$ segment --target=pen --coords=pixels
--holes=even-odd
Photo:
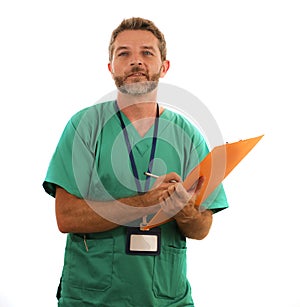
[[[148,172],[144,172],[145,175],[153,178],[159,178],[159,176],[158,175],[154,175],[154,174]]]
[[[145,175],[153,178],[159,178],[159,176],[148,172],[144,172]],[[169,181],[172,183],[176,183],[178,181],[174,180]]]

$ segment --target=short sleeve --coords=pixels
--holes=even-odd
[[[51,159],[43,186],[46,192],[52,196],[55,197],[56,186],[60,186],[70,193],[80,198],[84,198],[88,193],[88,188],[94,161],[94,156],[90,148],[87,133],[84,133],[84,121],[80,121],[80,116],[72,117],[67,124],[58,143],[57,147]]]
[[[223,184],[220,184],[208,197],[201,205],[201,206],[205,208],[213,211],[213,213],[216,213],[224,209],[228,208],[229,205],[228,204],[226,195],[224,189]]]

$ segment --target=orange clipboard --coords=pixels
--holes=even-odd
[[[201,176],[205,178],[199,194],[196,200],[196,205],[200,206],[207,198],[237,165],[252,149],[260,140],[264,135],[243,140],[233,143],[227,143],[213,148],[213,150],[192,170],[184,181],[183,185],[187,191],[192,188]],[[161,208],[145,226],[143,226],[142,230],[148,230],[172,220]]]

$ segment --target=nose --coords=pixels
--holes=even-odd
[[[141,61],[139,60],[133,60],[130,62],[130,66],[142,66],[143,65]]]
[[[130,60],[130,66],[142,66],[143,64],[142,60],[141,59],[139,54],[138,53],[134,53],[133,55],[132,53],[132,56]]]

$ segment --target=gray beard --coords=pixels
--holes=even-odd
[[[118,87],[119,91],[125,94],[126,94],[134,96],[141,96],[149,93],[156,89],[158,85],[158,81],[141,81],[143,82],[138,82],[127,84],[123,84]]]

